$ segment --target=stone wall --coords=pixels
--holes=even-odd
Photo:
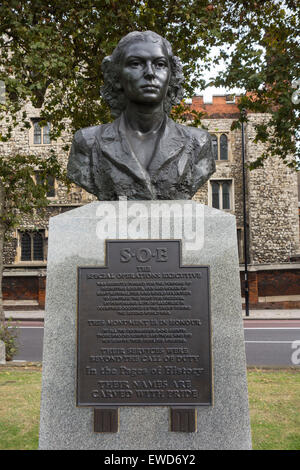
[[[49,198],[51,202],[49,206],[43,211],[36,212],[34,216],[25,214],[22,218],[22,222],[18,228],[10,233],[4,247],[4,263],[6,267],[13,265],[17,262],[17,250],[19,242],[17,234],[17,230],[26,230],[47,229],[49,218],[87,202],[94,200],[94,197],[75,185],[71,185],[69,192],[65,185],[58,181],[55,181],[55,197]],[[7,156],[18,154],[29,154],[38,156],[42,158],[49,156],[51,150],[55,151],[62,166],[66,167],[69,153],[64,147],[71,144],[72,136],[70,132],[64,131],[61,137],[56,142],[47,145],[43,144],[39,145],[33,144],[33,127],[26,130],[21,124],[13,128],[12,137],[8,142],[0,142],[0,155]],[[30,119],[38,118],[39,114],[38,110],[28,104],[24,107]],[[4,134],[9,124],[9,120],[4,120],[0,122],[0,131]],[[20,124],[21,122],[21,111],[20,113]]]
[[[26,129],[20,124],[13,129],[12,136],[8,142],[0,142],[0,155],[4,155],[7,156],[17,154],[17,153],[27,155],[29,154],[39,156],[42,158],[48,156],[52,150],[55,152],[61,165],[66,167],[67,164],[69,151],[63,148],[67,145],[70,147],[72,139],[72,134],[66,130],[56,142],[47,145],[43,144],[37,145],[33,143],[33,125],[30,129]],[[61,182],[56,182],[56,196],[50,200],[54,204],[68,203],[71,204],[79,204],[83,202],[88,202],[94,200],[94,198],[83,190],[75,185],[71,185],[70,192]],[[39,110],[35,109],[28,103],[24,108],[26,111],[29,119],[39,118]],[[0,129],[1,133],[4,133],[9,124],[6,120],[0,121]],[[22,112],[19,113],[21,123]]]
[[[249,260],[251,264],[289,263],[291,257],[299,251],[299,220],[297,174],[294,170],[287,167],[279,157],[269,157],[262,168],[246,172],[246,199],[248,230]],[[229,211],[236,215],[238,228],[243,228],[243,197],[241,130],[229,130],[234,119],[224,118],[212,118],[206,119],[202,121],[210,133],[226,133],[229,137],[230,157],[228,162],[217,161],[216,172],[212,175],[212,179],[232,178],[233,182],[234,204],[233,210]],[[245,152],[246,162],[254,161],[264,150],[264,144],[254,142],[255,134],[255,125],[269,119],[266,114],[248,114],[249,121],[245,127]],[[204,184],[193,198],[204,204],[208,204],[208,184]]]
[[[55,216],[79,206],[77,204],[70,205],[54,204],[49,206],[42,212],[36,213],[34,217],[27,214],[23,216],[22,222],[18,228],[11,231],[8,235],[6,243],[5,243],[3,256],[4,258],[4,264],[7,268],[10,265],[15,265],[17,262],[17,249],[19,244],[18,231],[22,231],[26,230],[30,231],[39,230],[48,230],[49,218]],[[46,242],[47,240],[47,231],[46,233]],[[17,264],[21,266],[26,264]]]
[[[234,119],[221,118],[219,119],[204,119],[203,124],[211,134],[218,134],[225,133],[228,137],[229,158],[228,161],[216,161],[216,172],[212,175],[212,179],[232,179],[233,183],[233,208],[229,212],[237,216],[237,226],[242,228],[243,224],[242,173],[241,150],[241,134],[240,130],[230,131]],[[194,199],[204,204],[208,204],[208,185],[207,183],[195,194]]]
[[[299,235],[297,173],[293,170],[287,167],[279,157],[270,157],[264,162],[264,167],[248,172],[248,196],[250,259],[251,264],[282,263],[289,261],[291,256],[299,250]],[[249,114],[246,130],[247,145],[246,150],[248,162],[255,160],[264,150],[263,144],[254,142],[255,132],[255,124],[265,122],[269,117],[262,114]]]

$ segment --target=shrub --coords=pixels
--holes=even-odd
[[[18,350],[17,342],[18,332],[18,327],[16,326],[12,326],[11,321],[11,319],[7,321],[0,321],[0,340],[4,341],[6,353],[6,359],[7,361],[11,361]]]

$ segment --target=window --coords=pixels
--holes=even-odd
[[[218,139],[216,135],[212,135],[213,152],[214,158],[216,160],[218,160]]]
[[[232,180],[210,180],[210,192],[211,190],[210,196],[211,206],[217,209],[228,210],[232,209]]]
[[[50,123],[48,123],[44,126],[40,126],[40,122],[38,119],[34,119],[36,120],[33,120],[33,144],[36,145],[42,145],[49,144],[51,143],[50,136]]]
[[[52,176],[50,174],[47,178],[48,192],[47,190],[46,196],[50,198],[50,197],[54,197],[56,196],[55,187],[55,178]],[[44,179],[40,173],[41,172],[36,171],[35,174],[36,183],[38,184],[42,184],[44,181]]]
[[[45,261],[45,234],[43,229],[39,231],[32,231],[20,232],[20,250],[21,248],[20,257],[21,261]]]
[[[230,94],[226,95],[226,103],[235,103],[235,95],[233,94]]]
[[[223,133],[219,135],[213,134],[211,135],[212,139],[213,150],[213,154],[216,161],[227,161],[228,159],[228,136]]]
[[[224,134],[223,133],[220,137],[220,160],[228,160],[228,139],[226,135]]]

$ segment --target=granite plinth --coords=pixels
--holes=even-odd
[[[242,317],[235,217],[192,201],[123,201],[119,202],[95,202],[50,219],[44,342],[40,434],[39,449],[65,449],[142,450],[251,449],[251,441],[247,388],[245,350]],[[209,265],[211,282],[211,308],[214,406],[198,406],[197,433],[175,433],[169,431],[169,408],[165,406],[125,406],[120,408],[119,433],[93,433],[93,409],[76,407],[76,352],[77,266],[97,266],[105,264],[105,239],[182,239],[182,263],[188,265]]]
[[[5,364],[6,362],[6,351],[5,344],[4,342],[0,340],[0,364]]]

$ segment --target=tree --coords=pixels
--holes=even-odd
[[[172,43],[174,52],[184,63],[186,96],[191,96],[195,90],[210,85],[245,88],[246,92],[238,107],[257,112],[270,112],[270,125],[258,126],[256,139],[266,143],[266,151],[253,165],[261,165],[268,155],[278,155],[291,166],[297,167],[297,151],[295,137],[299,124],[299,106],[291,102],[293,80],[299,78],[299,19],[297,15],[297,2],[293,0],[240,1],[234,0],[129,0],[123,2],[116,0],[67,0],[63,2],[55,0],[0,0],[0,80],[5,81],[6,99],[0,106],[0,120],[9,117],[11,123],[6,132],[1,135],[1,140],[9,140],[14,125],[19,124],[20,114],[25,102],[29,101],[37,108],[41,108],[41,119],[51,121],[52,139],[58,137],[65,128],[67,122],[71,132],[83,127],[111,120],[109,110],[100,97],[100,89],[103,79],[100,66],[104,57],[112,52],[120,38],[130,31],[151,29],[166,37]],[[35,164],[30,159],[20,165],[20,171],[15,171],[13,161],[0,156],[0,217],[1,221],[0,234],[8,227],[11,215],[24,208],[17,205],[18,198],[12,195],[9,182],[14,180],[14,185],[29,195],[38,189],[30,183]],[[213,69],[220,61],[224,61],[227,69],[209,82],[203,79],[203,71]],[[24,206],[30,211],[43,200],[40,195]],[[47,162],[47,171],[59,174],[57,163],[51,160]],[[28,116],[23,111],[21,119],[25,127],[29,126]],[[217,50],[214,56],[210,54],[216,46]],[[8,196],[12,198],[11,203],[7,203]],[[22,156],[15,156],[16,162]],[[295,156],[289,161],[289,155]]]
[[[203,0],[130,0],[123,2],[116,0],[67,0],[63,2],[39,0],[7,0],[0,3],[0,69],[6,84],[8,98],[0,113],[9,113],[14,121],[25,100],[29,100],[38,108],[43,106],[42,117],[52,123],[53,137],[60,135],[68,120],[72,130],[110,120],[109,110],[100,98],[100,88],[102,84],[101,62],[106,55],[110,54],[121,37],[130,31],[151,29],[166,37],[172,43],[174,51],[183,61],[186,80],[186,93],[189,97],[196,88],[202,88],[209,83],[203,80],[203,72],[223,60],[227,65],[225,71],[213,78],[210,84],[220,86],[245,88],[246,93],[239,106],[256,112],[271,112],[270,126],[257,126],[257,138],[268,143],[267,151],[257,163],[261,163],[267,155],[278,154],[285,160],[289,154],[296,155],[295,133],[299,126],[299,106],[292,103],[292,81],[299,78],[299,20],[296,0],[237,1]],[[218,51],[213,58],[210,54],[214,47],[218,47]],[[297,165],[295,157],[291,165]],[[1,138],[10,138],[9,133]],[[24,115],[24,124],[28,124]]]
[[[236,49],[231,53],[223,49],[220,54],[228,64],[226,71],[216,78],[215,85],[222,85],[228,87],[237,86],[247,90],[239,105],[240,109],[247,109],[253,112],[270,113],[271,117],[268,124],[256,125],[256,140],[266,143],[264,152],[250,167],[255,168],[263,165],[263,161],[270,156],[279,155],[288,166],[299,169],[299,148],[296,141],[299,136],[299,126],[300,122],[299,107],[292,102],[293,88],[293,82],[300,77],[299,17],[296,1],[279,2],[275,1],[226,2],[226,5],[232,4],[233,9],[229,8],[224,17],[223,33],[230,27],[238,37],[234,44]]]
[[[65,171],[61,167],[55,153],[51,153],[47,158],[43,159],[33,155],[23,155],[17,154],[10,156],[0,156],[0,163],[0,252],[2,255],[5,238],[12,228],[20,224],[22,216],[27,213],[31,214],[37,209],[41,210],[47,206],[48,202],[47,198],[48,184],[48,175],[66,181]],[[3,309],[2,288],[3,262],[3,255],[0,258],[0,322],[5,320]],[[35,176],[38,171],[40,183],[37,185]]]

